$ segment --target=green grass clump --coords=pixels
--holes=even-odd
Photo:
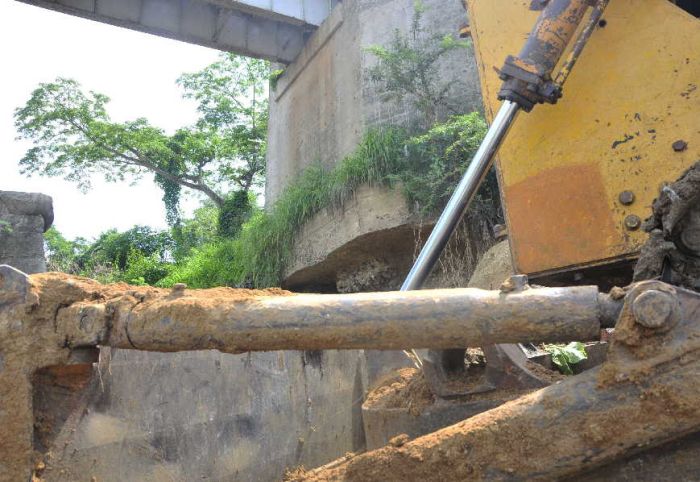
[[[236,238],[219,240],[196,249],[184,262],[180,263],[159,283],[161,287],[183,282],[194,288],[218,286],[264,287],[278,286],[291,259],[296,234],[309,219],[323,209],[329,207],[342,207],[360,185],[374,185],[393,186],[399,183],[413,208],[425,215],[431,215],[443,207],[457,182],[468,165],[486,130],[486,124],[479,113],[453,117],[445,123],[438,124],[420,136],[410,136],[404,129],[386,128],[368,132],[354,152],[330,170],[316,164],[306,169],[283,193],[271,210],[254,214],[244,225]],[[482,204],[493,207],[494,214],[498,211],[496,183],[493,177],[482,191]]]
[[[277,285],[292,255],[294,238],[301,226],[322,209],[332,206],[342,206],[358,186],[364,184],[390,184],[394,181],[388,174],[395,172],[403,156],[407,135],[399,129],[385,129],[369,132],[355,151],[332,170],[328,170],[319,165],[312,165],[303,172],[294,183],[287,188],[269,212],[258,212],[244,225],[239,235],[233,239],[224,239],[196,249],[186,262],[179,264],[169,276],[159,282],[160,286],[168,286],[181,281],[195,288],[218,286],[268,287]]]

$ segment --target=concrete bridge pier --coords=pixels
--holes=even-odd
[[[51,197],[43,194],[8,191],[0,191],[0,264],[10,265],[28,274],[38,273],[46,271],[46,262],[44,256],[44,244],[43,233],[51,227],[53,220],[53,207]]]

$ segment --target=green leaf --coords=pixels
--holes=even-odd
[[[588,358],[584,344],[580,342],[572,342],[567,345],[559,345],[555,344],[545,345],[544,348],[551,356],[552,361],[562,373],[569,375],[573,374],[571,366],[576,364]]]
[[[13,229],[11,223],[7,221],[0,219],[0,233],[4,233],[3,232],[8,234],[13,232]]]

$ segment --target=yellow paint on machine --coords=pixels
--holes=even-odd
[[[557,104],[536,106],[532,113],[519,115],[498,156],[499,174],[514,264],[519,272],[535,275],[565,271],[635,257],[646,238],[646,232],[627,230],[623,220],[631,214],[646,219],[651,214],[651,204],[663,184],[675,181],[691,164],[700,159],[700,21],[667,0],[612,0],[604,16],[604,25],[597,28],[564,87],[564,96]],[[471,32],[477,56],[487,116],[492,119],[500,104],[497,95],[501,82],[496,71],[508,55],[519,52],[539,14],[529,10],[530,0],[467,0]],[[635,193],[635,202],[628,206],[621,204],[618,197],[623,190]],[[682,139],[689,144],[684,152],[675,152],[671,144]]]

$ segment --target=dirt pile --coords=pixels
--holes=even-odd
[[[387,380],[368,394],[364,405],[369,408],[376,409],[384,408],[389,409],[407,409],[413,415],[417,416],[434,403],[436,399],[429,387],[422,372],[415,368],[405,368],[399,370],[396,374]]]

